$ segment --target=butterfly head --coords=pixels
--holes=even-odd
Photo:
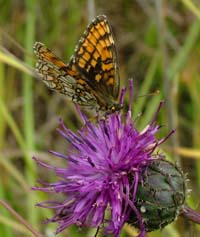
[[[121,110],[123,106],[117,102],[112,102],[114,103],[109,104],[106,109],[106,115],[109,115],[110,114]]]

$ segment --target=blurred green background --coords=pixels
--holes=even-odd
[[[53,214],[49,211],[35,207],[35,203],[48,199],[48,195],[30,190],[40,178],[47,181],[55,181],[50,173],[46,173],[34,164],[31,156],[35,156],[51,164],[58,164],[59,160],[48,154],[49,148],[61,152],[66,153],[66,143],[56,132],[59,117],[63,118],[68,127],[74,130],[81,127],[81,123],[73,104],[60,94],[49,91],[44,84],[32,76],[35,60],[32,48],[34,41],[42,41],[60,57],[67,62],[73,53],[74,48],[87,25],[97,14],[106,14],[112,27],[119,56],[121,86],[127,86],[129,77],[134,79],[134,88],[133,119],[138,113],[143,112],[137,123],[138,128],[142,129],[149,122],[157,107],[160,100],[165,100],[165,105],[160,114],[159,122],[163,127],[160,135],[165,136],[171,129],[176,128],[176,132],[162,147],[168,158],[180,164],[190,180],[187,187],[192,190],[187,200],[190,206],[199,211],[200,183],[200,2],[187,0],[178,1],[150,0],[117,0],[113,1],[103,0],[59,0],[28,1],[16,0],[0,0],[0,199],[4,200],[35,228],[46,236],[54,236],[55,224],[44,225],[41,221]],[[165,228],[162,232],[158,231],[149,233],[147,237],[189,237],[200,236],[199,227],[179,217],[177,221]],[[14,218],[4,207],[0,205],[0,236],[13,237],[33,236],[20,221]],[[80,230],[72,227],[57,236],[70,237],[83,236],[87,237],[94,236],[95,230]],[[135,231],[129,226],[125,226],[122,236],[136,236]]]

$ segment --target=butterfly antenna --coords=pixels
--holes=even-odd
[[[156,90],[156,91],[146,94],[137,96],[136,99],[138,98],[145,97],[152,96],[160,94],[160,90]]]

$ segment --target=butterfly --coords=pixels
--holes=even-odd
[[[101,111],[107,113],[111,113],[120,110],[121,106],[117,100],[119,94],[120,82],[117,53],[110,25],[105,15],[99,15],[89,24],[83,35],[80,39],[78,44],[75,48],[75,51],[68,64],[64,62],[58,57],[41,42],[36,42],[33,47],[34,48],[34,52],[37,58],[36,69],[42,78],[43,82],[51,89],[59,92],[65,95],[76,104],[86,106],[97,111]]]

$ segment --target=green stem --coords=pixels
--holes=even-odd
[[[34,120],[33,97],[33,82],[31,77],[27,75],[24,75],[23,80],[23,87],[24,109],[24,134],[26,146],[27,151],[34,151]],[[25,40],[25,49],[30,52],[32,51],[32,46],[34,42],[35,29],[36,11],[36,1],[28,0],[26,2],[26,17]],[[28,219],[30,223],[35,224],[37,223],[37,213],[34,207],[35,203],[33,193],[29,193],[27,201],[27,207]],[[25,163],[26,167],[26,171],[25,175],[27,180],[30,185],[33,185],[34,181],[35,173],[35,166],[30,156],[24,156]],[[32,59],[25,55],[25,62],[30,65],[32,64]]]

